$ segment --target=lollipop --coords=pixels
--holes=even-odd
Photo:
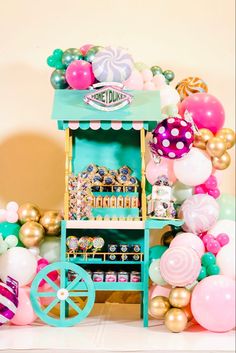
[[[18,305],[18,282],[9,277],[7,277],[7,279],[6,284],[2,282],[0,284],[0,326],[9,321],[13,318],[16,312]]]
[[[174,286],[184,287],[193,283],[197,279],[200,272],[201,267],[201,263],[200,258],[195,250],[191,248],[183,247],[172,247],[165,251],[161,258],[160,263],[160,271],[161,275],[166,282],[171,285]]]
[[[101,249],[104,245],[105,243],[103,238],[101,237],[95,237],[93,240],[93,246],[96,251]]]
[[[201,93],[208,92],[208,88],[206,84],[201,78],[197,77],[189,77],[184,79],[177,84],[176,89],[178,92],[182,100],[188,96],[193,94],[196,93]]]
[[[78,240],[76,236],[71,236],[67,237],[67,239],[66,244],[69,249],[69,250],[74,251],[76,251],[78,248]]]
[[[92,248],[93,244],[93,239],[92,237],[84,236],[82,237],[78,240],[78,244],[80,248],[84,251],[86,251],[91,248]]]
[[[188,153],[191,149],[194,138],[194,133],[193,129],[192,124],[184,120],[177,117],[172,117],[165,119],[158,124],[153,132],[153,141],[150,145],[152,150],[154,154],[168,158],[173,159],[177,159],[182,157]]]
[[[133,59],[124,49],[111,47],[107,47],[102,49],[96,54],[94,59],[92,63],[93,72],[97,80],[101,82],[123,82],[128,79],[132,72],[133,66]]]

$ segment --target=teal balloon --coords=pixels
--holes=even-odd
[[[216,258],[213,253],[209,252],[205,253],[201,258],[201,262],[203,266],[207,268],[207,267],[211,265],[215,265],[216,261]]]
[[[160,259],[163,254],[168,248],[167,246],[161,245],[157,245],[150,247],[149,251],[149,255],[150,261],[151,262],[156,259]]]
[[[61,49],[55,49],[53,52],[53,56],[58,59],[61,59],[63,54],[63,50]]]
[[[207,267],[207,272],[208,276],[214,275],[218,275],[220,273],[220,269],[218,265],[214,264],[212,264]]]
[[[58,89],[65,89],[69,87],[69,85],[66,80],[65,74],[65,70],[59,70],[57,69],[53,71],[51,75],[50,81],[53,87],[53,88]]]
[[[18,237],[20,228],[20,225],[17,223],[1,222],[0,225],[0,235],[1,233],[4,240],[8,235],[14,235]]]
[[[173,71],[169,70],[165,70],[163,73],[163,74],[168,82],[171,82],[175,77],[175,75]]]
[[[161,74],[163,74],[162,68],[159,66],[153,66],[152,65],[151,70],[153,74],[153,76]]]
[[[93,46],[93,47],[89,49],[84,57],[84,60],[88,62],[92,63],[95,57],[95,55],[104,47],[98,46]]]
[[[176,204],[181,204],[187,199],[193,195],[193,188],[184,184],[179,181],[178,181],[176,182],[175,182],[172,189],[172,193],[173,197],[176,201],[175,200]]]
[[[218,203],[220,207],[220,212],[219,219],[225,220],[231,220],[235,221],[235,196],[228,194],[222,194],[217,200]]]
[[[83,59],[83,56],[80,50],[76,48],[70,48],[65,51],[64,52],[62,56],[62,62],[66,67],[70,65],[70,63],[74,61],[75,60],[79,60]]]
[[[207,272],[205,267],[203,266],[201,266],[201,269],[199,275],[197,279],[199,281],[203,280],[206,276],[207,278]]]
[[[53,55],[50,55],[47,59],[47,63],[49,67],[55,67],[56,61]]]

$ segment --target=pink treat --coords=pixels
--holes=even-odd
[[[205,234],[202,239],[203,242],[205,246],[206,246],[209,241],[214,239],[214,236],[210,234]]]
[[[180,286],[180,287],[192,284],[197,278],[200,272],[201,267],[201,263],[200,258],[196,251],[190,248],[182,247],[172,247],[165,251],[161,258],[160,263],[160,271],[163,278],[167,283],[173,286]]]
[[[196,235],[192,233],[182,233],[180,234],[175,236],[173,240],[171,241],[170,246],[171,247],[184,247],[191,248],[197,252],[200,258],[205,252],[205,248],[202,240]]]
[[[221,247],[219,242],[218,241],[214,239],[211,239],[207,242],[206,247],[207,251],[212,253],[216,255],[219,251]]]
[[[229,236],[228,235],[224,233],[220,233],[216,238],[216,239],[220,244],[222,247],[228,244],[230,239],[229,240]]]

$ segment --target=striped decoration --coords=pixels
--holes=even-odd
[[[18,305],[18,298],[11,287],[6,284],[1,282],[0,285],[0,326],[6,323],[11,320],[14,316],[16,312]]]

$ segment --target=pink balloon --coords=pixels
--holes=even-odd
[[[235,326],[235,281],[230,278],[226,277],[222,275],[216,275],[207,277],[198,283],[195,287],[192,294],[191,305],[191,309],[194,317],[197,322],[202,326],[208,330],[215,332],[224,332],[233,329]]]
[[[153,79],[153,83],[154,83],[157,90],[160,90],[164,88],[167,84],[166,85],[166,80],[164,76],[165,75],[160,74],[159,75],[155,75]]]
[[[18,220],[18,213],[14,211],[10,210],[6,212],[6,221],[10,223],[16,223]]]
[[[86,89],[90,86],[95,82],[95,78],[92,70],[92,66],[90,63],[83,60],[74,60],[68,67],[66,71],[66,79],[69,84],[71,88],[81,90]]]
[[[5,209],[0,209],[0,222],[2,222],[6,221],[6,213],[7,213]]]
[[[223,106],[217,98],[207,93],[196,93],[185,98],[182,102],[180,106],[180,110],[179,112],[183,117],[186,110],[191,114],[193,119],[195,123],[199,129],[204,128],[211,130],[214,134],[223,127],[225,119],[225,114]]]
[[[208,194],[216,199],[217,198],[220,196],[220,190],[217,188],[213,189],[209,189],[208,191]]]
[[[179,211],[179,217],[183,219],[185,222],[182,228],[187,232],[192,232],[190,233],[198,234],[204,232],[208,230],[215,225],[219,216],[219,206],[215,199],[211,196],[207,194],[195,194],[184,201]]]
[[[204,185],[199,185],[194,188],[194,193],[197,194],[203,194],[207,193],[207,190]]]
[[[137,69],[133,69],[133,70],[130,77],[124,82],[124,84],[127,89],[136,90],[142,90],[143,88],[143,78],[141,74]]]
[[[176,179],[173,172],[173,161],[162,158],[160,163],[155,163],[153,159],[154,158],[151,158],[148,163],[146,167],[146,177],[148,181],[151,185],[154,185],[155,182],[159,176],[166,175],[168,178],[170,182],[174,183],[176,180]]]
[[[177,247],[175,246],[186,247],[191,248],[197,252],[200,258],[202,257],[202,256],[205,252],[205,248],[202,240],[196,235],[192,233],[180,233],[180,234],[175,236],[175,238],[171,241],[170,246],[171,247]]]
[[[12,324],[17,325],[28,325],[32,323],[36,320],[37,317],[33,309],[30,298],[30,288],[28,287],[23,287],[19,288],[19,296],[18,298],[19,302],[17,310],[15,315],[11,321]]]
[[[87,44],[83,45],[81,48],[80,46],[80,50],[83,56],[85,56],[89,49],[93,47],[93,45],[91,44]]]
[[[207,251],[213,253],[215,256],[218,253],[221,248],[221,246],[219,242],[215,239],[211,239],[207,242],[206,247]]]
[[[216,238],[222,247],[228,244],[230,240],[228,234],[224,233],[220,233]]]
[[[168,298],[169,296],[169,294],[171,290],[171,288],[164,287],[159,285],[152,285],[149,290],[149,297],[150,301],[153,297],[159,296],[163,296]]]
[[[205,185],[205,187],[208,189],[213,189],[217,187],[217,180],[215,176],[213,175],[212,175],[206,180]]]
[[[47,306],[56,298],[50,297],[40,297],[40,301],[41,305],[46,306]],[[55,292],[55,290],[47,283],[46,283],[41,287],[39,288],[39,292]],[[55,282],[55,283],[59,288],[60,286],[60,281],[58,278]],[[56,294],[55,295],[56,297]]]
[[[10,211],[14,211],[17,212],[19,208],[19,206],[15,201],[12,201],[8,202],[8,203],[6,207],[6,210]]]
[[[144,82],[148,82],[152,80],[153,79],[153,75],[151,70],[149,69],[145,69],[141,72],[143,79]]]

